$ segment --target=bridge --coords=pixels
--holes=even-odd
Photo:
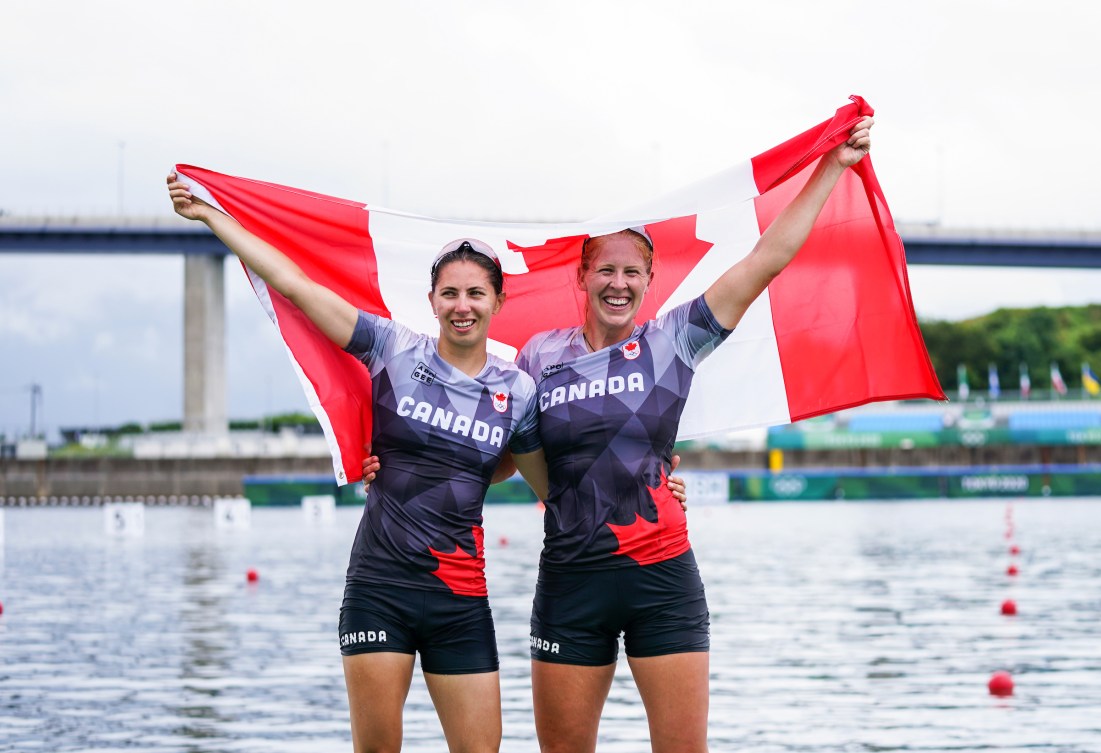
[[[182,254],[186,257],[204,256],[223,257],[229,252],[204,225],[168,215],[161,217],[56,217],[42,218],[0,216],[0,253],[165,254]],[[897,228],[904,241],[908,264],[1065,268],[1101,268],[1101,231],[1007,231],[943,228],[937,225],[899,224]]]
[[[43,218],[0,216],[0,253],[45,254],[182,254],[184,258],[184,430],[213,434],[226,432],[224,318],[224,258],[229,251],[204,225],[168,215],[161,217],[53,217]],[[898,225],[909,264],[1101,269],[1101,232],[987,231],[943,228],[930,225]]]

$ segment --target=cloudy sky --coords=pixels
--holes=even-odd
[[[5,8],[0,56],[0,211],[8,215],[166,215],[163,175],[178,161],[424,214],[501,219],[579,219],[613,210],[690,183],[757,153],[830,116],[851,92],[863,95],[878,111],[872,153],[897,222],[984,229],[1101,230],[1094,180],[1101,168],[1093,134],[1101,112],[1101,60],[1094,40],[1101,10],[1090,3],[993,1],[887,3],[861,0],[757,2],[514,2],[414,3],[200,0],[178,5],[125,0],[17,2]],[[182,410],[182,261],[176,257],[0,256],[0,434],[17,435],[30,428],[30,383],[43,387],[45,427],[178,419]],[[919,316],[956,319],[1003,307],[1101,302],[1101,272],[912,267],[911,284]],[[290,366],[238,268],[227,269],[229,415],[246,418],[305,406]]]

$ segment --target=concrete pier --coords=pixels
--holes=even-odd
[[[225,434],[228,430],[226,402],[225,350],[224,256],[189,255],[184,260],[184,425],[185,431],[209,435]]]

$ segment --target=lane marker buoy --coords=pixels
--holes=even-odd
[[[991,695],[1003,697],[1012,695],[1014,690],[1014,682],[1009,672],[1003,671],[998,671],[993,674],[988,683],[988,688]]]

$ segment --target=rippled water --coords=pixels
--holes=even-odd
[[[1016,751],[1072,753],[1101,750],[1101,500],[1067,500],[739,505],[693,508],[689,525],[713,610],[711,745],[712,751]],[[210,509],[149,508],[143,539],[121,539],[105,534],[101,509],[8,509],[0,574],[0,749],[13,751],[292,752],[348,751],[351,746],[335,626],[344,568],[359,511],[340,508],[334,526],[306,525],[298,509],[256,509],[250,531],[216,531]],[[493,506],[485,511],[490,590],[501,645],[505,751],[536,751],[528,685],[527,623],[541,528],[540,515],[529,507]],[[601,751],[646,751],[645,717],[623,660],[601,726]],[[445,747],[424,686],[418,675],[406,709],[406,751],[444,751]],[[1000,668],[1013,672],[1018,691],[1010,699],[995,699],[986,692],[989,675]],[[1007,513],[1011,515],[1021,557],[1008,555]],[[1002,617],[998,607],[1006,597],[1018,601],[1018,617]],[[1018,578],[1005,575],[1011,558],[1021,567]],[[259,570],[259,583],[246,583],[247,569]]]

